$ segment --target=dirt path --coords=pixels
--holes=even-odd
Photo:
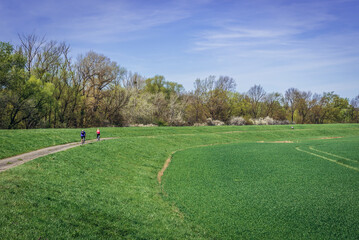
[[[45,156],[51,154],[62,151],[79,146],[82,144],[79,142],[74,142],[76,143],[71,143],[60,145],[45,148],[30,152],[11,157],[3,159],[0,160],[0,172],[4,171],[11,168],[15,167],[24,163],[30,161],[39,157]],[[89,140],[84,144],[91,143],[98,141],[95,139],[93,140]],[[107,140],[114,139],[116,138],[103,138],[100,140]]]

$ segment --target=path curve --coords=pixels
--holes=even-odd
[[[51,154],[62,151],[79,146],[82,144],[79,142],[73,142],[75,143],[71,143],[60,145],[58,145],[41,149],[26,153],[10,157],[4,159],[0,159],[0,172],[4,171],[8,169],[12,168],[25,163],[34,159]],[[92,140],[88,140],[85,144],[90,143],[97,142],[97,138]],[[101,138],[101,140],[106,140],[115,139],[117,138]]]

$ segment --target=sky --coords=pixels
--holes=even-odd
[[[255,85],[261,85],[266,92],[279,92],[283,94],[287,89],[292,87],[315,93],[333,92],[350,99],[359,95],[359,0],[245,0],[136,0],[56,0],[0,0],[0,41],[9,42],[14,45],[19,44],[18,34],[35,34],[39,36],[46,36],[47,40],[66,41],[71,47],[71,54],[74,60],[78,55],[93,51],[105,55],[122,67],[146,77],[162,75],[169,81],[173,81],[183,85],[186,90],[192,90],[195,79],[204,79],[210,75],[232,77],[236,82],[238,92],[245,92]]]

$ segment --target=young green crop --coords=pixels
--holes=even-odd
[[[355,170],[326,159],[295,150],[299,148],[308,148],[307,143],[238,143],[240,144],[223,145],[195,148],[177,152],[174,156],[163,180],[164,188],[168,195],[168,199],[178,206],[180,210],[189,220],[201,226],[207,233],[210,238],[218,239],[355,239],[359,234],[359,208],[357,204],[359,200],[359,167]],[[345,158],[351,157],[350,166],[358,166],[359,154],[354,152],[359,143],[359,137],[344,141],[349,154],[337,150],[337,146],[343,146],[342,140],[333,140],[313,141],[308,144],[322,150],[325,145],[327,153]]]

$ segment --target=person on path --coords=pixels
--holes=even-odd
[[[84,144],[85,143],[86,133],[83,129],[81,132],[81,143]]]
[[[97,139],[99,142],[100,138],[100,132],[99,127],[96,132],[97,136]]]

